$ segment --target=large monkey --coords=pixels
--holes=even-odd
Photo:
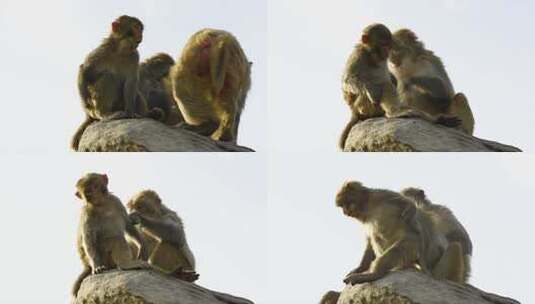
[[[148,109],[161,109],[164,115],[161,120],[168,125],[175,125],[183,121],[183,118],[174,100],[172,90],[172,85],[169,73],[171,68],[175,63],[171,56],[165,53],[159,53],[141,62],[139,69],[139,89],[141,96],[145,97],[147,103]]]
[[[71,148],[77,151],[81,136],[87,127],[95,121],[106,119],[113,119],[130,118],[138,116],[147,116],[157,119],[161,119],[161,110],[156,109],[148,111],[144,98],[138,98],[138,73],[139,55],[137,49],[142,40],[143,25],[141,21],[134,17],[123,15],[113,21],[110,35],[95,49],[91,52],[80,66],[78,76],[78,88],[83,108],[86,114],[86,119],[80,126],[73,137],[71,143]]]
[[[73,286],[72,295],[76,297],[82,281],[91,274],[97,274],[110,269],[117,268],[125,270],[130,269],[144,268],[148,265],[133,257],[128,243],[125,237],[125,233],[129,235],[139,248],[139,258],[146,258],[148,254],[142,244],[142,239],[130,220],[126,210],[119,199],[108,190],[108,178],[105,174],[88,173],[76,183],[76,196],[84,202],[80,218],[80,224],[77,237],[77,247],[84,269]]]
[[[471,259],[472,253],[472,242],[466,230],[454,215],[449,208],[441,205],[433,204],[426,196],[424,190],[417,188],[409,187],[411,188],[406,188],[401,191],[402,195],[412,200],[418,209],[429,217],[435,228],[438,233],[443,234],[450,243],[457,242],[461,245],[464,259],[465,273],[464,271],[465,276],[463,280],[465,282],[467,281],[470,274]],[[405,214],[404,218],[410,218],[410,215]]]
[[[348,136],[353,126],[360,121],[370,118],[385,116],[389,118],[400,117],[419,117],[429,121],[443,124],[449,126],[456,126],[458,123],[457,119],[431,115],[401,104],[387,67],[387,60],[393,43],[391,31],[382,24],[372,24],[364,29],[360,40],[348,59],[342,79],[342,87],[344,99],[351,109],[351,118],[342,133],[339,142],[339,148],[343,151]]]
[[[199,275],[195,271],[195,260],[193,254],[188,245],[182,221],[176,213],[165,206],[156,192],[149,190],[144,190],[137,194],[128,202],[127,206],[130,212],[130,218],[135,222],[140,224],[140,229],[144,237],[148,241],[144,242],[150,254],[148,261],[153,267],[165,273],[173,275],[181,279],[192,282],[198,279]]]
[[[443,235],[437,232],[427,216],[415,210],[414,218],[418,225],[412,225],[410,221],[403,219],[404,212],[411,208],[415,208],[411,201],[398,193],[389,190],[367,188],[359,182],[352,181],[344,184],[336,196],[336,205],[342,208],[345,214],[358,220],[366,226],[368,233],[367,247],[359,267],[349,273],[343,282],[354,284],[376,280],[386,275],[389,271],[401,269],[418,267],[423,271],[438,279],[445,279],[461,283],[467,278],[461,245],[457,242],[448,243]]]
[[[189,40],[184,48],[180,57],[171,71],[172,82],[174,98],[186,122],[185,127],[205,136],[210,136],[216,140],[236,142],[240,118],[250,86],[250,63],[247,58],[237,39],[230,33],[222,30],[208,29],[203,29],[194,34]]]
[[[469,134],[473,134],[474,126],[474,118],[467,99],[465,95],[461,93],[456,94],[450,79],[440,58],[435,55],[432,51],[426,49],[423,43],[419,40],[415,33],[408,29],[403,29],[396,31],[393,35],[393,47],[389,57],[389,69],[395,77],[398,83],[397,88],[402,103],[412,108],[418,109],[426,113],[433,115],[447,115],[457,117],[461,122],[461,129]]]

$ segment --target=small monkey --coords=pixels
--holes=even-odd
[[[91,274],[97,274],[110,269],[117,268],[122,270],[146,268],[146,264],[132,256],[129,245],[125,237],[125,232],[139,248],[139,258],[145,258],[149,255],[143,247],[141,237],[130,220],[126,210],[119,199],[108,190],[108,177],[104,174],[88,173],[76,183],[76,196],[84,202],[80,218],[80,224],[77,237],[77,247],[84,269],[73,286],[72,294],[75,298],[83,280]]]
[[[369,118],[385,116],[389,118],[402,117],[418,117],[448,126],[454,126],[459,122],[455,119],[444,117],[436,117],[402,105],[398,99],[397,92],[387,68],[387,61],[392,45],[392,35],[389,29],[382,24],[372,24],[364,29],[360,40],[348,59],[342,79],[342,87],[344,99],[351,109],[352,117],[344,129],[339,141],[339,148],[343,151],[348,136],[353,126],[358,122]]]
[[[161,110],[148,111],[144,98],[138,98],[138,73],[139,55],[137,49],[142,40],[143,25],[141,21],[134,17],[123,15],[112,22],[110,35],[95,49],[86,57],[84,63],[80,65],[78,76],[78,88],[86,118],[74,135],[71,142],[71,148],[76,151],[84,131],[93,122],[105,119],[109,120],[136,117],[136,115],[146,116],[158,119],[161,115]]]
[[[463,281],[467,282],[470,274],[472,250],[472,242],[467,231],[454,215],[449,208],[441,205],[433,204],[426,196],[424,190],[418,188],[410,187],[402,190],[401,194],[411,200],[419,210],[427,215],[431,220],[436,230],[441,234],[443,234],[449,243],[457,242],[461,245],[464,259],[464,266],[465,268]],[[403,215],[407,218],[410,218],[410,215]]]
[[[237,142],[238,129],[240,118],[251,83],[250,74],[250,64],[237,39],[230,33],[222,30],[210,29],[204,29],[195,33],[189,40],[184,48],[180,57],[171,70],[172,85],[174,98],[186,123],[184,127],[205,136],[210,136],[216,140]]]
[[[144,242],[152,248],[147,248],[151,255],[148,259],[149,264],[155,268],[165,273],[173,275],[183,280],[192,282],[198,279],[199,275],[195,272],[196,266],[194,256],[187,243],[183,224],[181,219],[176,213],[165,206],[156,192],[151,190],[144,190],[137,194],[128,202],[127,206],[130,212],[130,217],[134,222],[139,223],[140,229],[144,237],[151,240],[150,242]]]
[[[432,275],[433,277],[463,283],[464,269],[461,245],[457,243],[447,243],[442,235],[435,231],[428,217],[417,210],[414,218],[415,224],[403,219],[403,213],[414,206],[412,202],[400,194],[389,190],[367,188],[359,182],[351,181],[344,184],[337,194],[336,199],[336,205],[342,208],[345,215],[355,218],[364,224],[368,232],[367,246],[359,267],[349,273],[344,280],[345,283],[355,284],[376,280],[386,275],[389,271],[410,268],[417,268]]]
[[[400,29],[393,34],[393,47],[389,57],[388,68],[397,80],[397,88],[402,104],[422,111],[432,115],[446,115],[458,117],[461,122],[461,129],[468,134],[473,134],[475,121],[466,96],[462,93],[455,93],[452,83],[446,71],[442,60],[431,51],[426,49],[424,45],[418,38],[414,32],[408,29]]]
[[[176,125],[184,120],[174,100],[172,90],[172,84],[169,75],[170,69],[175,63],[172,57],[165,53],[159,53],[141,62],[139,69],[139,89],[141,96],[145,97],[147,103],[148,109],[161,109],[163,113],[161,121],[168,125]]]

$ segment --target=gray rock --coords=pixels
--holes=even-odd
[[[393,272],[381,279],[370,283],[357,284],[353,286],[348,285],[342,292],[336,304],[415,304],[419,303],[434,304],[520,304],[518,301],[482,291],[470,285],[465,285],[443,280],[437,280],[421,272],[408,270]]]
[[[87,277],[83,282],[78,293],[78,297],[73,300],[73,304],[188,304],[254,304],[252,301],[222,293],[212,291],[194,284],[176,279],[151,270],[143,270],[121,271],[117,270]]]
[[[210,138],[200,135],[177,126],[169,126],[151,119],[120,119],[122,120],[102,121],[96,122],[90,125],[85,131],[81,139],[79,147],[79,151],[88,152],[253,152],[252,149],[225,142],[215,141]]]
[[[515,147],[477,138],[456,129],[434,124],[424,120],[415,118],[373,118],[360,122],[354,126],[350,132],[346,141],[344,151],[349,152],[415,152],[419,151],[424,152],[521,152],[521,150]]]

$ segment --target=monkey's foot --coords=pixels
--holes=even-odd
[[[103,272],[108,270],[109,269],[105,266],[98,266],[93,270],[93,274],[96,274],[103,273]]]
[[[119,112],[114,112],[114,113],[107,116],[103,119],[101,120],[104,121],[109,121],[123,119],[133,118],[134,115],[132,115],[128,113],[125,111],[117,111]]]
[[[351,274],[345,278],[343,282],[347,284],[351,284],[351,285],[363,283],[377,280],[382,277],[382,275],[378,273],[353,273],[355,274]]]
[[[177,278],[184,281],[191,282],[198,280],[199,276],[199,274],[194,271],[188,270],[183,270],[179,269],[172,274],[172,275]]]
[[[436,121],[437,124],[444,125],[444,126],[454,128],[460,126],[462,122],[459,118],[455,117],[440,116]]]

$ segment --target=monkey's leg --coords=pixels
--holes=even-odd
[[[417,240],[401,240],[392,245],[384,254],[376,258],[376,259],[372,264],[369,273],[356,273],[350,275],[344,279],[344,283],[352,285],[376,280],[385,276],[389,271],[404,268],[416,262],[418,258],[419,244]]]
[[[432,274],[433,277],[440,280],[444,279],[452,281],[459,283],[464,283],[465,273],[464,259],[461,244],[457,242],[454,242],[449,244],[448,248],[444,252],[437,264],[433,267]]]
[[[219,110],[219,125],[217,129],[211,136],[214,140],[230,142],[236,142],[234,131],[234,127],[236,120],[236,109],[233,102],[233,105],[228,105],[223,109]]]
[[[123,237],[118,237],[113,239],[113,243],[111,251],[111,257],[113,261],[119,269],[123,270],[138,269],[147,268],[146,264],[139,260],[135,260],[133,256],[132,257],[132,252],[125,238]]]
[[[167,274],[173,273],[181,268],[184,264],[180,262],[182,258],[180,256],[177,249],[172,245],[166,242],[160,242],[153,250],[149,259],[149,263],[158,270]]]
[[[121,87],[116,78],[110,73],[103,73],[94,84],[94,94],[93,99],[95,103],[94,108],[94,116],[102,120],[110,120],[126,118],[128,117],[127,113],[124,110],[124,102],[120,102],[120,93],[118,88]]]
[[[458,93],[453,97],[453,101],[448,112],[450,115],[458,117],[462,121],[461,125],[461,129],[468,134],[472,135],[474,131],[475,120],[467,99],[463,93]]]
[[[193,132],[203,136],[209,136],[214,133],[216,129],[217,129],[219,124],[217,122],[213,121],[208,121],[201,123],[203,124],[197,125],[191,125],[184,122],[181,123],[177,125],[180,128],[182,128]]]

